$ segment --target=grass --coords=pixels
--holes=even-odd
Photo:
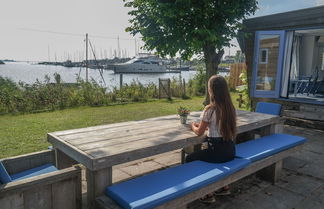
[[[0,158],[8,157],[42,150],[46,149],[49,144],[46,139],[46,134],[55,131],[79,128],[98,125],[127,121],[138,120],[165,115],[176,114],[176,110],[180,105],[188,107],[192,111],[202,110],[203,106],[202,103],[204,99],[203,97],[195,97],[191,99],[185,100],[176,99],[172,101],[162,100],[154,101],[143,103],[137,103],[121,105],[100,107],[85,107],[69,109],[58,111],[34,114],[16,115],[18,116],[10,115],[0,116]],[[237,94],[232,94],[233,102],[236,103]]]

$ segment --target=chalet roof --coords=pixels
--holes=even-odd
[[[268,30],[292,29],[312,27],[320,26],[324,27],[324,6],[319,6],[310,8],[298,10],[282,13],[275,14],[247,19],[243,21],[244,27],[244,31]]]

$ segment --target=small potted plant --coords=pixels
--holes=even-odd
[[[180,106],[177,111],[179,116],[180,116],[180,120],[181,124],[186,124],[187,118],[187,117],[190,113],[190,110],[188,108]]]

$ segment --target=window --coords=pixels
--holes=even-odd
[[[252,83],[251,94],[253,97],[274,98],[279,98],[281,81],[283,59],[284,49],[284,45],[285,31],[257,31],[256,34],[255,46],[253,78]]]
[[[268,54],[269,50],[267,48],[265,49],[260,49],[260,57],[259,64],[268,64]]]

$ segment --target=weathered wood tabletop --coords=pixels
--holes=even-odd
[[[48,134],[48,141],[57,149],[76,161],[84,165],[88,170],[87,176],[88,183],[88,187],[97,187],[95,188],[88,188],[88,195],[92,195],[91,199],[103,192],[104,188],[111,183],[112,173],[111,167],[115,165],[139,159],[182,148],[188,146],[204,142],[204,136],[197,136],[190,130],[189,125],[184,125],[180,124],[179,116],[175,115],[170,116],[159,117],[138,121],[134,121],[91,127],[79,129],[54,132]],[[267,129],[268,134],[276,132],[276,126],[282,122],[281,117],[253,112],[237,111],[237,123],[238,133],[248,132],[255,129],[262,128]],[[198,120],[201,112],[192,112],[188,118],[188,122]]]

